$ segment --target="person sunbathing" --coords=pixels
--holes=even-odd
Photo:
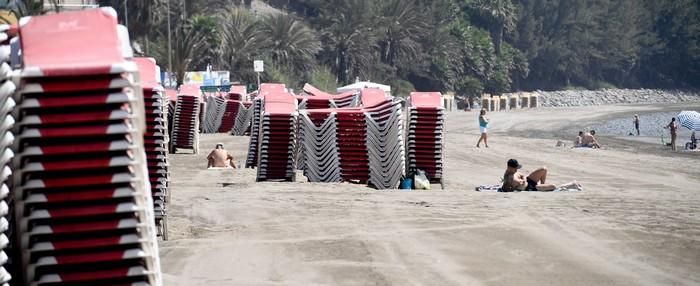
[[[207,157],[208,163],[208,169],[213,167],[218,168],[236,168],[233,156],[229,152],[224,149],[223,143],[217,143],[214,150],[213,149]]]
[[[594,136],[595,134],[595,130],[591,130],[590,132],[587,132],[583,134],[582,139],[582,144],[579,146],[582,147],[597,148],[601,148],[601,146],[597,140]]]
[[[516,159],[510,159],[507,163],[507,168],[505,172],[501,189],[503,192],[522,191],[552,191],[558,188],[563,189],[576,189],[581,190],[582,186],[575,181],[557,186],[557,185],[545,183],[548,172],[546,167],[539,168],[533,171],[527,176],[518,171],[522,167]]]

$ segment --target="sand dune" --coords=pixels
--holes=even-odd
[[[616,106],[573,108],[557,108],[488,114],[492,120],[490,148],[476,148],[477,133],[476,114],[469,112],[450,112],[447,124],[446,191],[380,191],[353,184],[279,183],[255,183],[255,170],[204,170],[206,152],[197,155],[177,154],[172,157],[172,202],[170,208],[170,240],[162,244],[161,253],[166,285],[593,285],[699,285],[700,278],[700,153],[672,153],[652,140],[646,143],[625,138],[601,136],[602,150],[575,149],[555,147],[557,140],[571,141],[569,133],[610,119],[635,113],[700,109],[700,104],[654,106]],[[508,158],[517,158],[527,171],[546,164],[551,172],[549,180],[555,183],[577,179],[586,189],[582,192],[536,193],[481,193],[473,191],[476,185],[498,183]],[[221,140],[240,161],[245,159],[248,138],[223,135],[202,135],[200,146],[205,150]]]

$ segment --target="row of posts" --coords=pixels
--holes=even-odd
[[[511,94],[506,94],[499,96],[493,96],[489,94],[483,94],[481,102],[482,108],[483,108],[489,111],[503,111],[511,109],[528,108],[534,108],[538,107],[538,93],[513,93]]]

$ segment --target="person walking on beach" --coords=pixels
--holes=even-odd
[[[639,127],[640,121],[639,117],[636,113],[634,116],[633,124],[634,122],[634,128],[636,129],[637,135],[638,136],[640,136],[640,131]]]
[[[671,121],[665,128],[670,129],[671,139],[671,149],[674,151],[676,151],[676,142],[678,125],[674,116]]]
[[[486,113],[486,109],[481,109],[479,119],[480,132],[481,134],[476,146],[478,148],[480,148],[480,144],[483,140],[485,144],[485,147],[488,148],[488,142],[487,137],[488,139],[487,132],[487,127],[489,122],[488,118],[485,117]]]

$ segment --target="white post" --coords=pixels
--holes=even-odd
[[[172,73],[173,69],[172,64],[172,41],[171,36],[170,5],[170,0],[167,0],[167,24],[168,44],[168,73]]]
[[[127,29],[129,28],[128,23],[128,0],[124,0],[124,15],[125,25],[127,28]]]
[[[264,64],[262,60],[255,60],[254,63],[254,70],[257,74],[258,91],[259,89],[260,91],[260,73],[264,71]]]

